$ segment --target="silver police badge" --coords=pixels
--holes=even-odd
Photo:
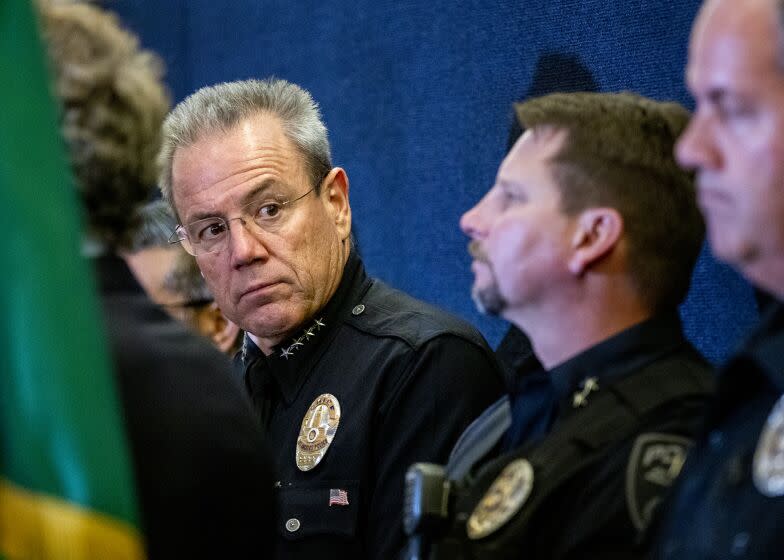
[[[635,528],[641,531],[647,527],[656,509],[667,490],[678,476],[685,461],[692,440],[681,436],[659,433],[645,433],[636,438],[627,467],[626,478],[626,494],[628,511]]]
[[[336,397],[330,394],[322,394],[313,401],[303,419],[296,446],[296,465],[302,471],[310,471],[320,463],[330,446],[338,427],[341,415],[340,405]]]
[[[759,492],[768,497],[779,497],[784,495],[784,396],[782,396],[774,406],[768,417],[764,428],[758,442],[754,458],[753,471],[753,481]]]
[[[508,464],[492,484],[467,521],[466,528],[468,537],[473,540],[481,539],[491,534],[506,523],[517,513],[528,498],[532,490],[534,474],[532,465],[525,459],[518,459]]]

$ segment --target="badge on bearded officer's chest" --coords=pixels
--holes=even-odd
[[[296,465],[302,471],[309,471],[316,467],[323,458],[331,444],[338,427],[341,415],[340,405],[336,397],[327,393],[316,398],[310,406],[303,419],[296,446]]]
[[[782,396],[771,410],[762,433],[759,439],[754,457],[753,472],[754,483],[759,492],[768,497],[777,497],[784,496],[784,396]]]
[[[532,490],[534,474],[532,465],[525,459],[518,459],[508,464],[492,484],[474,510],[466,524],[466,529],[468,537],[473,540],[481,539],[491,534],[508,522],[521,508],[528,498]]]

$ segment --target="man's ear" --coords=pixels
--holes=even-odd
[[[609,255],[618,244],[624,231],[623,218],[615,208],[592,208],[582,212],[578,217],[577,226],[572,241],[573,252],[568,264],[570,272],[581,277],[588,269]]]
[[[241,330],[238,326],[226,318],[216,303],[213,302],[200,311],[199,328],[200,332],[211,339],[214,345],[220,350],[225,353],[231,352],[234,348]]]
[[[346,172],[341,167],[334,167],[324,180],[322,186],[322,195],[326,195],[324,199],[328,206],[334,219],[341,241],[347,239],[351,232],[351,210],[349,202],[349,181]]]

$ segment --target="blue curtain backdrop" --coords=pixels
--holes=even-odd
[[[509,0],[480,1],[432,0],[384,0],[351,2],[234,0],[106,0],[103,5],[119,13],[124,22],[141,36],[144,45],[159,52],[167,63],[169,87],[177,101],[201,86],[221,81],[274,75],[303,85],[320,102],[331,137],[334,163],[348,170],[356,233],[369,271],[395,286],[448,309],[476,324],[494,346],[508,327],[503,321],[483,317],[475,311],[469,295],[471,280],[465,239],[458,227],[459,216],[485,193],[505,152],[513,124],[511,103],[526,97],[558,90],[634,91],[658,99],[673,99],[692,106],[683,82],[689,30],[699,5],[697,0]],[[716,263],[706,250],[696,269],[693,288],[682,312],[690,339],[713,361],[722,360],[758,317],[751,289],[731,270]],[[564,317],[564,336],[568,336],[569,317]]]

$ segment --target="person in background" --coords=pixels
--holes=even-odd
[[[512,559],[523,555],[536,559],[642,558],[648,550],[639,543],[680,468],[699,425],[714,382],[709,367],[683,335],[677,307],[686,295],[705,232],[691,177],[677,166],[672,153],[675,140],[688,121],[688,112],[678,104],[657,102],[632,94],[569,93],[548,95],[516,105],[517,118],[525,131],[500,166],[494,185],[479,203],[461,218],[461,228],[469,236],[474,276],[473,297],[481,311],[507,319],[527,334],[546,375],[514,397],[524,405],[512,408],[512,425],[528,426],[504,453],[475,464],[461,480],[452,480],[454,510],[444,538],[435,540],[430,557],[442,559]],[[537,407],[525,407],[528,391]]]
[[[695,560],[721,558],[773,559],[784,555],[784,533],[780,524],[784,516],[784,311],[781,302],[784,297],[784,4],[779,0],[708,0],[703,4],[692,31],[686,75],[687,84],[696,101],[696,111],[677,145],[677,159],[687,169],[696,171],[699,203],[706,220],[709,241],[715,256],[737,268],[757,289],[770,295],[758,327],[720,371],[718,393],[711,408],[703,435],[693,448],[660,529],[655,558]]]
[[[143,531],[149,558],[256,558],[253,548],[260,540],[269,540],[273,507],[271,466],[265,452],[265,440],[240,385],[232,375],[225,357],[165,314],[148,300],[119,254],[133,230],[137,207],[147,200],[155,182],[154,156],[160,143],[160,126],[170,103],[161,81],[161,66],[154,54],[141,50],[135,37],[121,28],[116,18],[96,7],[78,3],[39,4],[43,34],[51,62],[55,93],[62,107],[61,130],[68,149],[77,188],[85,209],[85,251],[93,261],[97,276],[107,333],[132,456]]]
[[[127,246],[122,248],[120,253],[133,274],[152,301],[160,306],[175,319],[182,322],[194,331],[208,338],[219,350],[233,357],[241,346],[243,332],[236,325],[227,319],[218,307],[202,276],[193,257],[185,252],[180,244],[169,242],[177,224],[167,203],[161,200],[155,200],[138,209],[138,223]]]

